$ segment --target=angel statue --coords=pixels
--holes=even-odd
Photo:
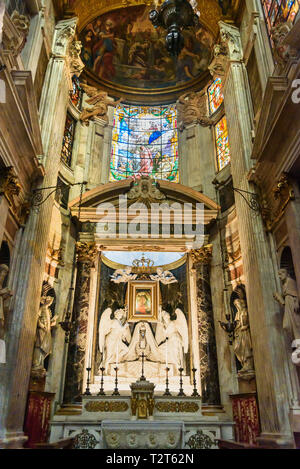
[[[122,283],[126,283],[130,281],[134,280],[137,278],[137,274],[132,274],[132,268],[129,266],[128,266],[124,269],[117,269],[111,277],[111,281],[117,284]]]
[[[150,275],[151,280],[156,281],[160,281],[163,285],[167,285],[178,282],[174,275],[169,271],[164,271],[163,268],[159,267],[156,269],[157,275]]]
[[[169,304],[166,308],[161,310],[161,321],[157,326],[156,334],[155,338],[160,350],[167,358],[168,364],[174,364],[177,369],[184,368],[185,362],[185,355],[188,351],[189,346],[188,341],[188,325],[184,314],[181,309],[177,308],[174,313],[173,313]]]
[[[131,334],[127,318],[126,310],[118,306],[118,307],[113,313],[111,308],[107,308],[103,313],[100,320],[99,329],[99,347],[101,355],[101,367],[105,368],[106,375],[108,372],[109,365],[113,363],[117,364],[124,361],[124,357],[128,350],[128,345],[124,342],[130,343],[131,339]]]
[[[81,86],[89,97],[87,103],[94,106],[91,108],[84,108],[80,116],[80,120],[84,123],[88,125],[91,118],[96,117],[100,117],[108,123],[108,118],[107,114],[109,105],[115,107],[121,103],[122,99],[115,101],[109,97],[107,92],[102,91],[90,86],[81,83]]]

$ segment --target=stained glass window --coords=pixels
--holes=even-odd
[[[61,157],[64,162],[69,166],[71,166],[72,153],[74,140],[75,128],[76,121],[68,113],[67,115],[64,134],[63,141]]]
[[[110,181],[119,181],[130,177],[133,178],[144,176],[176,182],[179,180],[178,161],[178,144],[177,121],[177,112],[175,106],[146,107],[124,106],[119,105],[115,108],[111,160]]]
[[[209,109],[211,115],[215,113],[219,108],[223,102],[224,99],[222,91],[222,82],[221,78],[217,78],[211,85],[208,89]]]
[[[82,97],[83,94],[79,79],[75,74],[72,79],[72,86],[73,88],[71,92],[70,93],[70,97],[73,104],[73,105],[79,109],[80,109],[81,105]]]
[[[215,129],[216,141],[217,155],[218,171],[222,170],[226,165],[230,163],[230,149],[229,145],[228,136],[227,120],[225,116],[216,124]]]
[[[296,16],[299,10],[300,4],[300,0],[262,0],[262,3],[265,15],[269,35],[271,35],[271,31],[274,26],[279,23],[289,21],[294,22]]]

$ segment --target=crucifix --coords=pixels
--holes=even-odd
[[[140,379],[141,381],[145,381],[146,379],[144,375],[144,360],[145,358],[144,351],[141,356],[142,360],[142,374]]]

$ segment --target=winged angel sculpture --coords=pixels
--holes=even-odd
[[[178,374],[178,369],[185,367],[185,355],[188,351],[189,346],[187,321],[183,312],[178,308],[173,312],[167,307],[168,311],[160,309],[160,318],[156,328],[155,338],[150,325],[146,322],[142,321],[135,325],[135,328],[132,334],[127,319],[127,309],[118,308],[114,313],[111,308],[107,308],[102,314],[99,326],[99,346],[101,354],[101,366],[105,368],[105,373],[109,375],[109,368],[111,364],[116,364],[138,361],[142,351],[147,361],[158,364],[165,363],[167,356],[168,365],[174,365],[174,374]]]
[[[96,117],[100,117],[108,123],[108,118],[107,114],[109,105],[115,107],[122,102],[122,98],[116,101],[112,98],[109,97],[107,92],[98,89],[85,84],[81,84],[81,86],[89,98],[86,102],[94,107],[90,108],[84,108],[80,116],[80,120],[84,123],[88,125],[90,119]]]

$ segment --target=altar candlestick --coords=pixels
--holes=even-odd
[[[116,359],[116,366],[118,369],[119,355],[119,349],[118,344],[117,342],[117,346]]]
[[[168,336],[166,339],[166,368],[168,368]]]

